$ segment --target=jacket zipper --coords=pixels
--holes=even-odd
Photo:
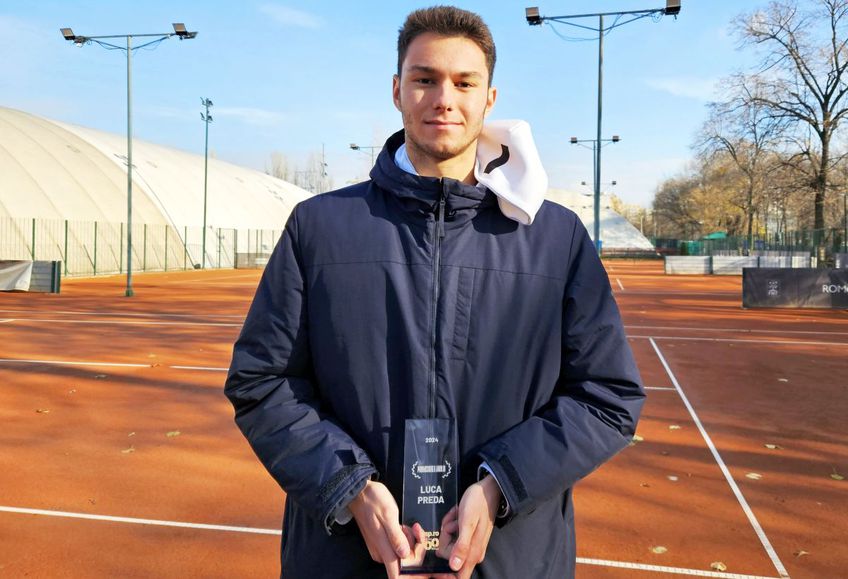
[[[440,291],[440,276],[441,242],[445,235],[444,224],[445,202],[445,187],[444,180],[440,181],[441,188],[439,196],[435,226],[434,245],[433,295],[432,307],[431,340],[431,351],[428,417],[435,418],[436,412],[436,369],[437,319],[438,303]]]

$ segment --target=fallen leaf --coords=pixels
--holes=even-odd
[[[136,435],[136,433],[134,432],[130,432],[128,435],[128,437],[131,437]]]
[[[69,394],[73,394],[76,393],[77,390],[76,389],[72,389],[68,391]]]
[[[641,482],[639,487],[648,488],[650,487],[650,484],[645,482]]]
[[[96,505],[96,499],[92,498],[89,498],[88,500],[90,504],[94,505],[95,503]]]
[[[762,475],[758,473],[752,472],[745,474],[746,478],[753,480],[760,480],[762,477]]]
[[[680,430],[681,428],[681,426],[677,425],[669,425],[669,430]]]
[[[723,562],[719,561],[714,561],[716,562],[712,562],[710,566],[712,570],[719,571],[726,571],[727,567]]]
[[[805,556],[810,554],[810,553],[806,551],[801,549],[801,550],[796,551],[792,554],[796,557],[800,557]]]
[[[50,410],[48,409],[36,409],[35,413],[46,414],[50,412]]]
[[[781,450],[784,448],[779,445],[775,444],[764,444],[764,447],[771,450]]]
[[[153,368],[157,367],[160,367],[160,363],[153,363],[149,365]]]
[[[656,554],[662,554],[667,552],[667,548],[663,546],[655,546],[651,548],[651,551]]]
[[[830,475],[830,476],[832,479],[840,481],[844,480],[844,476],[841,475],[835,472]]]
[[[169,431],[171,432],[167,432],[166,435],[167,437],[172,438],[180,435],[182,433],[179,431]]]
[[[661,454],[663,456],[668,456],[671,454],[667,451],[661,451],[660,455]]]
[[[785,383],[789,381],[788,379],[784,378],[779,378],[778,380],[779,382],[783,382]]]
[[[106,379],[107,377],[107,375],[103,374],[99,374],[94,376],[94,379],[99,380]]]
[[[669,481],[676,482],[679,480],[679,477],[675,475],[668,475],[667,478]]]
[[[134,446],[131,445],[130,447],[125,449],[121,450],[121,453],[126,454],[132,453],[135,452]]]

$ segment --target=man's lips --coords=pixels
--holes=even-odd
[[[425,124],[439,128],[443,127],[447,128],[448,127],[461,126],[462,123],[458,122],[447,121],[437,120],[433,120],[429,121],[425,121]]]

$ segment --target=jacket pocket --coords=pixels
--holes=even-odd
[[[468,342],[472,308],[472,299],[474,291],[474,286],[476,274],[476,269],[472,268],[461,268],[460,273],[457,290],[456,307],[456,314],[451,351],[451,358],[455,360],[461,360],[465,358]]]

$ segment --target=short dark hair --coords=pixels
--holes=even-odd
[[[489,77],[489,85],[491,86],[496,58],[496,48],[490,29],[478,14],[451,6],[436,6],[417,10],[409,14],[403,26],[399,31],[397,46],[398,54],[398,76],[400,76],[403,63],[410,45],[417,36],[428,32],[447,37],[462,37],[467,38],[477,44],[485,56]]]

